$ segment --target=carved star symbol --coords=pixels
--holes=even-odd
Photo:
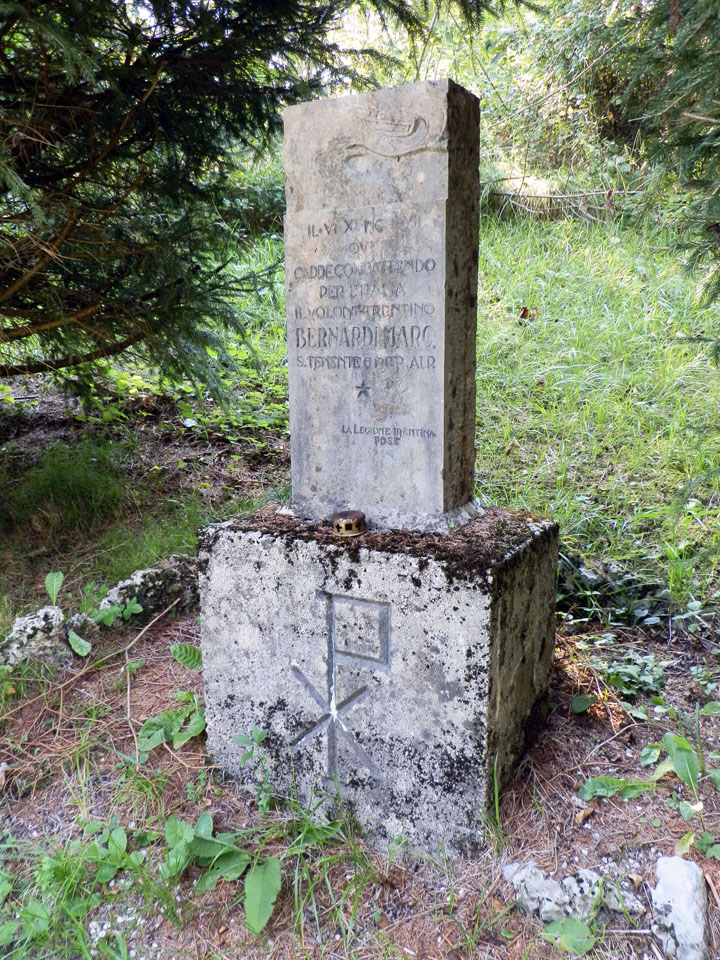
[[[369,398],[369,385],[367,385],[363,379],[360,385],[358,385],[354,388],[358,391],[358,400],[364,396]]]
[[[328,761],[328,773],[331,777],[337,774],[338,766],[337,754],[338,750],[337,739],[341,738],[365,767],[376,777],[380,776],[378,768],[345,724],[342,719],[368,692],[368,685],[358,688],[341,702],[337,703],[335,695],[335,664],[333,660],[328,664],[330,685],[328,698],[323,698],[310,681],[294,663],[290,668],[295,677],[304,687],[323,712],[322,716],[311,728],[291,742],[290,751],[293,755],[316,737],[327,731]]]

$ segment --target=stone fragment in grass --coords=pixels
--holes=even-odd
[[[63,666],[73,661],[73,653],[67,644],[62,630],[64,619],[63,611],[58,606],[46,606],[33,613],[16,619],[10,632],[0,643],[0,662],[12,666],[23,660],[37,660],[59,666]]]
[[[551,878],[532,861],[518,869],[516,864],[511,864],[503,868],[503,876],[513,886],[519,908],[527,915],[535,913],[545,922],[551,922],[569,914],[570,898],[559,882]]]
[[[99,635],[100,629],[99,625],[89,616],[83,613],[77,613],[70,617],[65,624],[65,635],[67,636],[72,631],[85,640],[91,642]]]
[[[527,914],[537,914],[545,923],[568,915],[586,921],[596,916],[601,909],[638,917],[646,911],[640,900],[628,891],[621,890],[614,881],[593,870],[581,869],[574,875],[566,876],[560,883],[548,876],[531,860],[527,865],[510,864],[503,868],[503,877],[513,886],[520,909]]]
[[[146,620],[159,613],[177,598],[181,598],[177,608],[181,610],[194,610],[199,606],[197,559],[187,555],[173,555],[163,565],[136,571],[127,579],[119,582],[116,586],[110,589],[99,605],[99,610],[106,610],[115,605],[123,607],[135,597],[142,608],[142,612],[139,616],[140,620]]]
[[[709,955],[706,918],[707,900],[703,872],[697,864],[679,857],[660,857],[656,866],[657,885],[652,892],[652,900],[654,911],[653,932],[660,940],[664,951],[678,960],[709,960]]]

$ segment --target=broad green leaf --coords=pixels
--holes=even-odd
[[[236,880],[245,871],[251,860],[250,856],[243,850],[235,849],[231,849],[216,859],[213,867],[223,879],[230,881]]]
[[[219,871],[211,869],[205,872],[198,880],[195,885],[195,892],[201,894],[215,889],[217,882],[221,879]]]
[[[190,861],[187,844],[179,844],[168,851],[160,868],[160,874],[163,879],[168,879],[180,875],[188,865]]]
[[[173,737],[173,747],[177,749],[189,740],[203,732],[206,726],[205,709],[201,707],[192,714],[186,728],[177,733]]]
[[[164,742],[171,742],[174,736],[179,732],[188,716],[194,711],[192,706],[165,711],[157,716],[147,719],[138,732],[138,749],[146,753]]]
[[[96,909],[100,904],[102,899],[99,893],[93,893],[86,897],[77,897],[62,905],[69,914],[77,919],[84,917],[92,910]]]
[[[33,939],[48,930],[50,926],[50,914],[46,906],[42,903],[36,900],[30,900],[28,903],[20,912],[19,918],[22,925],[24,935],[30,939]]]
[[[122,862],[127,846],[127,838],[124,830],[118,827],[112,830],[108,840],[108,851],[112,859],[117,862]]]
[[[667,774],[674,771],[674,767],[671,758],[666,758],[657,765],[654,771],[652,771],[652,778],[654,781],[658,781]]]
[[[188,823],[180,819],[173,813],[167,820],[165,828],[165,835],[166,841],[169,847],[173,848],[181,845],[186,846],[194,839],[195,833],[194,828]]]
[[[206,865],[228,850],[234,849],[233,844],[225,842],[217,838],[200,838],[196,837],[189,845],[189,852],[198,862],[203,861],[200,865]]]
[[[627,781],[620,791],[620,796],[624,799],[633,799],[639,796],[643,793],[656,788],[656,783],[653,781]]]
[[[641,765],[651,765],[656,763],[659,758],[662,747],[662,745],[657,743],[650,743],[641,750],[640,761]]]
[[[720,715],[720,702],[716,701],[709,701],[700,711],[701,716],[713,716]]]
[[[683,819],[687,821],[691,819],[697,811],[695,805],[683,800],[678,802],[678,811]]]
[[[246,922],[249,929],[255,936],[259,936],[271,916],[275,900],[280,890],[281,882],[281,868],[280,861],[274,857],[267,860],[253,865],[246,875],[244,883],[245,897],[245,910]]]
[[[174,691],[173,696],[177,701],[191,703],[196,707],[197,705],[197,695],[191,691],[181,691]]]
[[[690,787],[697,799],[697,780],[699,768],[697,756],[687,739],[668,732],[663,736],[663,744],[673,764],[673,769],[680,780]]]
[[[0,946],[6,946],[10,944],[15,937],[18,927],[18,922],[13,920],[0,923]]]
[[[720,791],[720,770],[711,769],[713,770],[707,770],[706,774],[714,786],[715,790]]]
[[[689,831],[675,844],[675,855],[682,858],[691,848],[695,839],[695,834],[693,831]]]
[[[99,863],[96,877],[99,882],[103,883],[107,883],[115,877],[119,869],[118,864],[110,861],[100,861]]]
[[[213,825],[212,817],[209,812],[205,812],[199,816],[194,829],[194,833],[195,837],[210,838],[212,837]]]
[[[590,694],[581,694],[574,697],[571,703],[572,713],[579,714],[586,712],[590,706],[597,702],[597,696]]]
[[[72,630],[68,630],[68,641],[71,648],[77,655],[84,657],[88,655],[91,649],[91,643],[87,641]]]
[[[140,613],[143,611],[143,607],[137,602],[137,597],[134,597],[127,602],[122,610],[122,616],[125,621],[128,621],[132,615]]]
[[[1,905],[12,888],[12,880],[5,874],[0,874],[0,903]]]
[[[170,646],[170,652],[175,661],[189,669],[194,670],[200,670],[202,667],[202,655],[200,649],[191,643],[179,642]]]
[[[52,604],[55,604],[64,580],[64,575],[60,572],[49,572],[45,578],[45,587],[47,592],[50,597]]]
[[[311,846],[318,845],[327,842],[335,837],[341,828],[341,821],[333,821],[327,824],[310,822],[300,835],[294,839],[288,850],[288,854],[295,854],[301,852]]]
[[[622,789],[628,782],[608,775],[588,779],[579,790],[579,795],[582,799],[587,801],[597,797],[612,797]]]
[[[268,735],[269,730],[259,728],[253,723],[251,733],[252,739],[255,744],[258,745],[264,741]]]
[[[547,925],[542,933],[544,939],[555,946],[559,951],[581,956],[589,952],[593,947],[596,941],[589,926],[582,921],[572,917],[564,917]]]

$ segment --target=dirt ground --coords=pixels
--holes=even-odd
[[[577,649],[585,634],[558,633],[552,714],[500,800],[500,825],[488,823],[485,857],[476,861],[451,862],[382,856],[361,840],[332,848],[340,855],[330,874],[330,887],[317,893],[318,915],[294,908],[290,866],[273,918],[259,941],[244,926],[235,883],[221,883],[216,890],[197,898],[192,889],[198,872],[189,871],[174,891],[178,914],[152,912],[135,891],[118,886],[99,912],[98,924],[130,913],[125,933],[137,956],[165,960],[175,958],[401,956],[420,958],[552,958],[559,954],[539,936],[543,925],[513,908],[513,889],[502,880],[502,865],[533,860],[558,880],[584,866],[623,879],[647,906],[658,855],[671,855],[690,826],[666,802],[674,790],[681,797],[683,786],[674,776],[665,778],[658,789],[631,801],[615,798],[584,803],[576,793],[588,777],[609,774],[628,779],[647,779],[647,769],[638,763],[642,746],[662,735],[652,725],[634,722],[585,665]],[[53,695],[19,705],[7,720],[9,737],[0,747],[0,763],[6,763],[0,822],[15,839],[53,844],[81,835],[78,821],[106,821],[114,813],[124,825],[159,822],[174,812],[192,822],[206,810],[223,830],[241,829],[259,819],[254,799],[242,795],[208,760],[199,737],[178,750],[164,749],[149,760],[145,789],[118,770],[118,753],[133,754],[135,733],[144,719],[172,706],[174,689],[201,689],[200,675],[178,665],[168,652],[171,642],[197,642],[199,629],[194,616],[157,624],[132,646],[132,658],[145,660],[128,690],[123,681],[124,653],[97,670],[78,664],[59,677]],[[672,645],[659,636],[625,635],[622,644],[673,662],[664,700],[686,710],[695,696],[685,682],[691,664],[703,661],[703,645],[678,636]],[[649,909],[632,929],[621,915],[601,931],[594,955],[613,957],[662,956],[649,932]],[[693,847],[686,855],[700,863],[708,884],[714,956],[720,954],[720,862],[704,858]],[[332,910],[358,869],[349,850],[359,843],[373,869],[358,888],[358,900]],[[703,792],[705,830],[720,836],[720,794],[713,790]],[[571,699],[580,691],[600,693],[605,697],[580,716],[571,712]],[[702,733],[707,750],[720,748],[717,722],[704,717]],[[104,643],[107,651],[128,646],[128,635],[115,633]],[[280,825],[287,814],[280,808],[268,816]],[[270,843],[282,852],[282,839]]]

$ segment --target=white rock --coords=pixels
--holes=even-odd
[[[660,857],[656,866],[657,885],[652,892],[654,912],[653,933],[659,938],[666,953],[680,960],[709,960],[707,941],[706,911],[707,903],[704,877],[702,871],[696,864],[678,857]]]
[[[567,914],[570,903],[570,899],[560,883],[549,877],[531,861],[513,874],[510,880],[515,892],[518,905],[523,912],[527,914],[537,913],[544,922],[548,922],[559,919]]]
[[[64,617],[63,611],[58,606],[46,606],[29,615],[16,619],[10,632],[0,643],[0,663],[13,665],[22,660],[29,659],[51,662],[60,667],[72,661],[73,653],[61,634]]]
[[[173,555],[162,566],[149,568],[135,571],[128,579],[121,581],[109,590],[98,606],[99,610],[104,611],[115,605],[122,607],[135,598],[142,607],[142,617],[146,619],[162,610],[174,599],[180,597],[179,609],[193,609],[198,605],[197,584],[197,561],[194,557],[183,555]]]
[[[569,914],[587,921],[597,910],[601,887],[601,876],[593,870],[581,869],[575,875],[566,877],[562,881],[562,886],[569,899]]]

